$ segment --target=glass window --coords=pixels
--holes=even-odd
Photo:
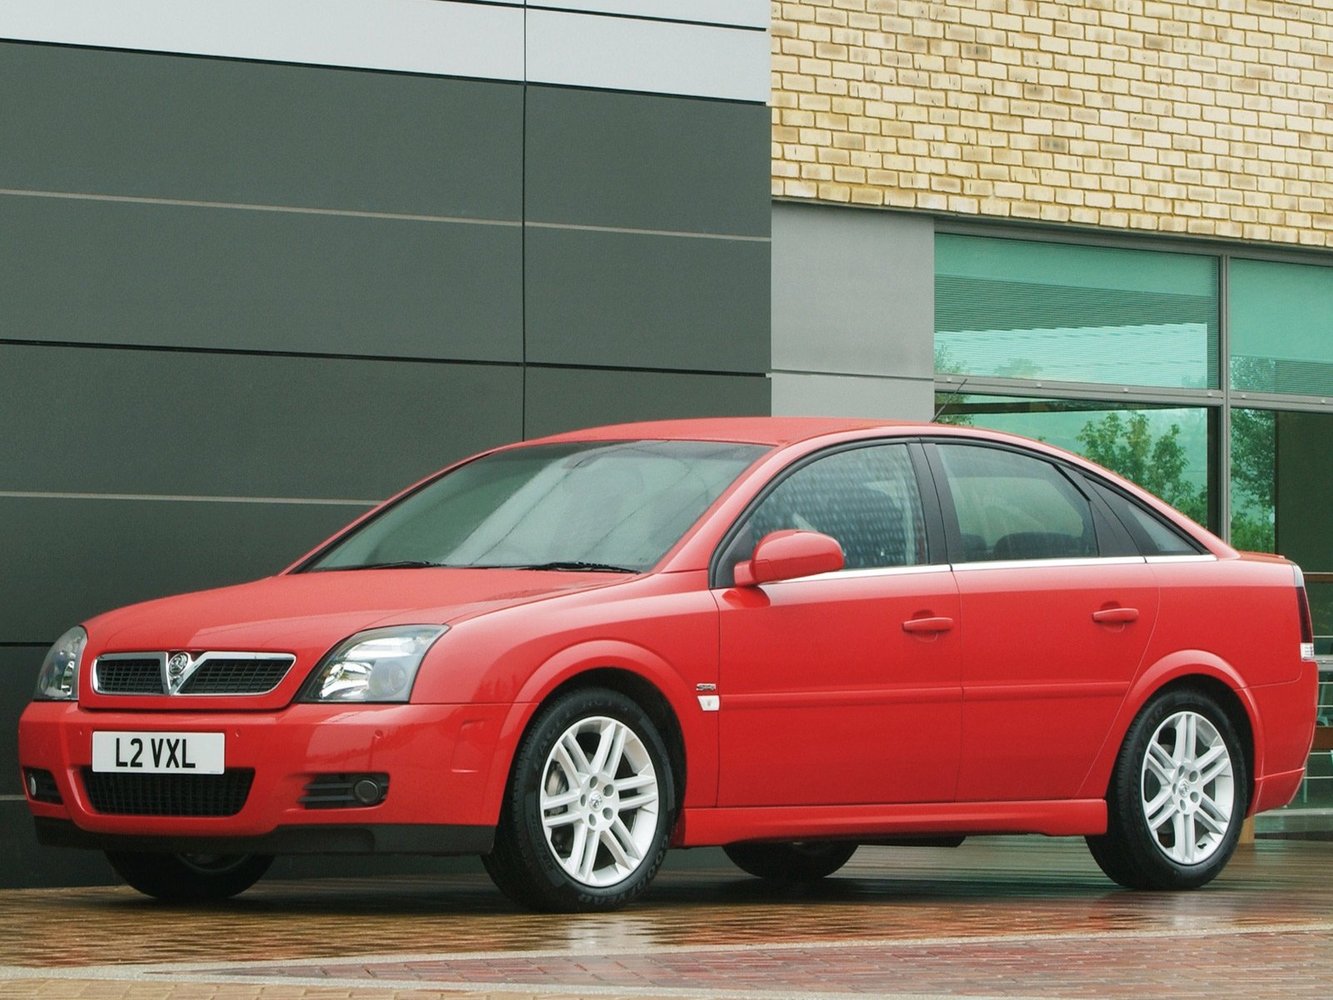
[[[1228,292],[1231,353],[1230,369],[1233,388],[1245,390],[1323,396],[1333,395],[1333,268],[1239,259],[1230,262]]]
[[[1096,535],[1089,502],[1052,463],[993,447],[941,444],[938,449],[955,506],[964,561],[977,561],[1081,557],[1097,555]]]
[[[1214,257],[1077,245],[941,234],[936,236],[936,368],[939,373],[1160,387],[1211,388],[1217,386],[1218,264]]]
[[[1215,490],[1210,489],[1216,418],[1207,407],[1155,406],[1144,404],[1126,407],[1103,401],[1040,399],[942,393],[937,396],[941,422],[991,428],[1037,439],[1083,456],[1136,483],[1200,523],[1208,525],[1216,504]]]
[[[418,563],[467,567],[528,567],[560,564],[571,569],[587,563],[638,571],[654,565],[741,472],[765,451],[760,446],[690,441],[624,441],[542,445],[497,452],[463,465],[396,503],[326,551],[306,568],[314,570],[352,569],[372,565]]]
[[[781,480],[750,515],[723,560],[728,568],[749,557],[757,541],[771,532],[788,529],[813,530],[832,536],[842,545],[847,570],[915,565],[926,561],[926,540],[923,514],[914,474],[906,444],[860,447],[839,451],[803,465]]]
[[[1234,547],[1244,550],[1276,552],[1276,442],[1278,414],[1272,411],[1236,408],[1231,412],[1231,457],[1230,461],[1231,541]]]
[[[1333,496],[1333,462],[1329,461],[1329,442],[1333,435],[1333,414],[1307,412],[1236,409],[1232,412],[1231,478],[1232,496],[1232,545],[1243,550],[1276,551],[1298,563],[1305,572],[1320,655],[1333,654],[1333,517],[1329,517],[1329,498]]]
[[[1183,535],[1173,526],[1163,521],[1154,513],[1142,507],[1139,503],[1118,491],[1090,477],[1085,477],[1084,481],[1097,493],[1131,534],[1141,554],[1150,556],[1173,555],[1193,555],[1203,551],[1197,544]]]

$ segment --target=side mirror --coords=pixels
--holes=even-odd
[[[818,532],[797,530],[784,530],[768,534],[759,541],[750,560],[739,563],[734,570],[735,585],[739,587],[755,586],[764,583],[792,579],[842,569],[844,565],[844,554],[840,545],[834,538]]]

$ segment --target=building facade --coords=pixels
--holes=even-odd
[[[1333,8],[1310,0],[808,0],[773,4],[773,407],[780,412],[842,412],[939,418],[1016,431],[1078,451],[1129,475],[1243,548],[1283,552],[1306,569],[1321,654],[1333,654],[1333,449],[1333,35]],[[1333,827],[1333,747],[1324,731],[1301,796],[1288,813],[1264,821],[1271,830]]]
[[[1041,437],[1120,468],[1242,546],[1282,551],[1307,567],[1323,653],[1333,632],[1333,489],[1333,81],[1333,13],[1319,0],[376,0],[211,0],[9,0],[0,7],[0,546],[0,719],[12,733],[47,644],[70,624],[115,604],[272,573],[394,488],[485,445],[598,422],[691,414],[824,413],[964,421]],[[0,796],[0,885],[110,878],[99,858],[36,850],[18,790]],[[1333,826],[1333,759],[1324,751],[1285,826]],[[15,773],[12,738],[0,768]]]

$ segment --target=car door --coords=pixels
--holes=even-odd
[[[1074,796],[1107,736],[1109,726],[1139,668],[1157,615],[1158,591],[1149,566],[1107,507],[1083,490],[1081,477],[1047,457],[1006,447],[942,442],[927,446],[941,491],[946,525],[965,627],[961,639],[963,700],[961,759],[958,787],[959,801],[1056,799]]]
[[[915,469],[927,475],[919,446],[898,442],[863,445],[822,453],[786,472],[735,527],[720,554],[715,594],[720,610],[720,806],[754,806],[945,801],[953,798],[960,728],[958,596],[943,554],[933,561],[928,513],[940,534],[938,510],[923,507]],[[731,569],[765,534],[784,529],[816,530],[835,537],[843,547],[846,565],[842,571],[749,587],[731,587]]]

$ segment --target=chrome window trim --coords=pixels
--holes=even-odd
[[[210,650],[191,657],[187,670],[174,686],[168,679],[167,665],[170,654],[164,651],[103,653],[94,660],[91,681],[93,692],[108,697],[141,697],[239,698],[260,697],[270,694],[278,688],[289,674],[296,661],[295,654],[280,652],[234,651]],[[215,659],[285,661],[286,669],[277,682],[265,690],[239,693],[182,693],[178,690],[204,663]],[[101,689],[99,669],[103,662],[119,660],[154,660],[158,666],[161,689],[154,693],[134,692],[108,692]]]
[[[1148,564],[1167,564],[1181,562],[1217,562],[1219,557],[1210,553],[1193,553],[1183,554],[1159,554],[1146,557]]]
[[[939,573],[952,571],[948,563],[934,563],[889,567],[870,567],[839,570],[782,580],[764,582],[757,586],[764,587],[815,581],[919,575],[930,573]],[[734,585],[723,589],[735,589]]]
[[[1115,565],[1141,565],[1149,561],[1145,556],[1114,556],[1112,557],[1082,557],[1008,560],[986,560],[956,563],[952,565],[953,571],[1029,568],[1058,568],[1089,567]]]

